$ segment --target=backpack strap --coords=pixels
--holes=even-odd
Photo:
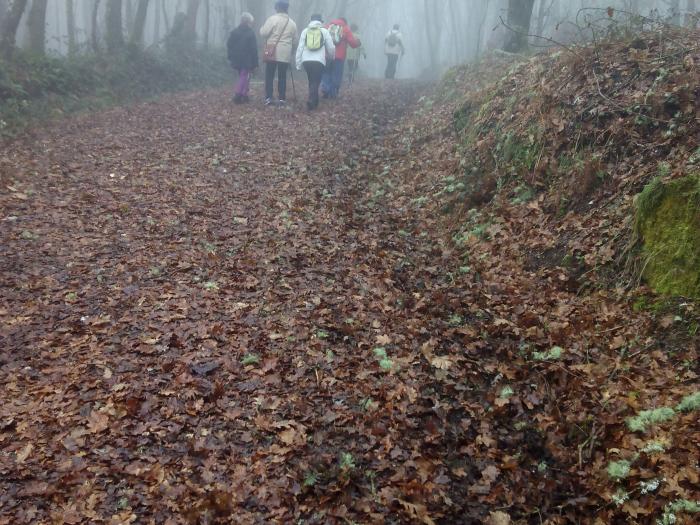
[[[288,17],[287,15],[287,19],[285,24],[275,44],[275,48],[277,47],[280,42],[282,37],[283,37],[285,31],[288,26],[290,19],[289,15]]]

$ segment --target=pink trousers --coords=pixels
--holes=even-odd
[[[239,73],[235,88],[235,94],[241,96],[248,96],[249,92],[251,71],[246,69],[240,69]]]

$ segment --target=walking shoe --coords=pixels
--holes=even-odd
[[[234,104],[241,104],[243,100],[241,95],[237,94],[233,97],[233,100]]]
[[[287,106],[286,100],[280,99],[277,104],[278,107],[282,107],[283,108]]]
[[[267,106],[271,106],[274,105],[273,100],[270,98],[266,98],[264,103],[266,107]]]
[[[308,111],[312,111],[314,109],[314,105],[313,102],[309,101],[307,103],[307,109]]]

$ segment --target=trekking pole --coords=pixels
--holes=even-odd
[[[296,90],[295,88],[294,73],[293,68],[294,70],[294,66],[295,65],[291,64],[289,69],[291,77],[293,93],[294,101],[296,103],[298,102]]]

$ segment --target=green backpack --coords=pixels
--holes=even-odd
[[[307,30],[305,42],[307,49],[311,51],[318,51],[324,47],[324,37],[320,27],[315,27]]]
[[[344,35],[344,27],[338,24],[331,24],[328,29],[329,32],[335,45],[337,45],[341,43],[343,39]]]

